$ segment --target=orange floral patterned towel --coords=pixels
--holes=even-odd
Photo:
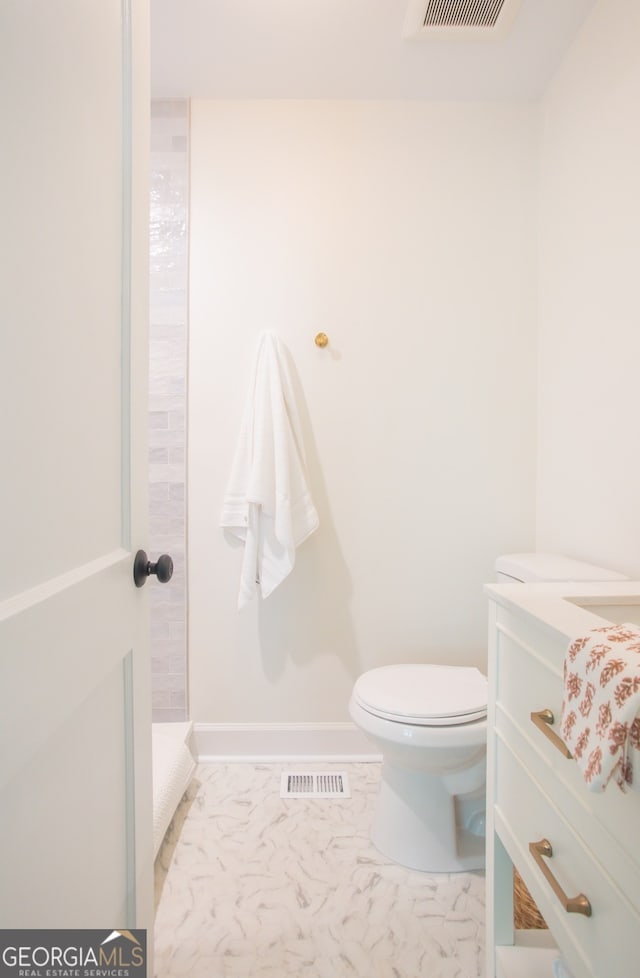
[[[602,791],[612,777],[622,790],[634,782],[633,759],[640,747],[640,627],[629,624],[599,627],[570,643],[564,661],[564,693],[561,722],[563,737],[585,779],[589,790]]]

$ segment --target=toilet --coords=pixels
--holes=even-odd
[[[421,871],[444,873],[482,869],[485,864],[485,767],[487,728],[487,679],[476,667],[412,663],[387,665],[366,672],[355,682],[349,706],[350,717],[382,755],[383,762],[380,788],[375,810],[371,839],[378,850],[398,864]],[[498,582],[609,581],[627,579],[622,574],[559,555],[538,553],[501,555],[494,565]]]

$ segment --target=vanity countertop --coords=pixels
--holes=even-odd
[[[640,624],[640,581],[614,581],[605,582],[507,583],[485,584],[485,590],[496,603],[564,636],[568,640],[600,626],[605,622]]]

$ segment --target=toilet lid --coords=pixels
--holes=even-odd
[[[359,704],[367,711],[382,718],[427,726],[466,723],[486,716],[487,704],[487,679],[477,668],[468,667],[422,664],[403,664],[377,668],[362,675],[355,684],[354,695]]]

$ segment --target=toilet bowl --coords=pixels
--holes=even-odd
[[[412,663],[382,666],[362,674],[355,683],[349,705],[350,717],[383,756],[382,771],[371,836],[375,846],[393,861],[413,869],[438,873],[458,872],[484,868],[485,782],[487,679],[478,669],[470,667]],[[600,581],[625,579],[623,575],[592,565],[551,554],[511,554],[496,560],[497,580],[518,582],[543,581]]]
[[[349,706],[351,717],[383,755],[383,769],[371,838],[378,849],[394,861],[414,869],[443,872],[477,869],[484,865],[484,793],[485,775],[487,680],[477,669],[423,664],[401,664],[377,668],[362,675],[355,684]]]

